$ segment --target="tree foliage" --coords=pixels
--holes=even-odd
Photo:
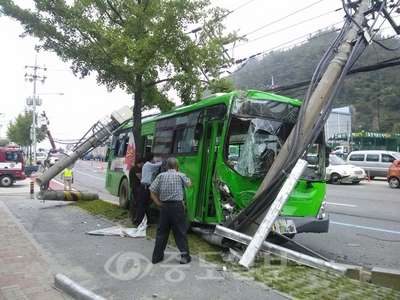
[[[0,147],[6,147],[9,143],[10,142],[6,139],[0,139]]]
[[[174,88],[185,104],[199,100],[201,93],[213,78],[218,79],[218,67],[229,61],[224,55],[224,46],[238,39],[236,34],[224,34],[225,27],[222,22],[229,11],[218,7],[210,6],[210,0],[95,0],[91,1],[83,0],[72,1],[60,0],[35,0],[35,11],[20,8],[11,0],[0,0],[0,13],[19,21],[24,28],[23,36],[29,35],[39,38],[41,43],[39,48],[54,52],[64,61],[71,61],[73,73],[83,78],[95,70],[97,77],[97,83],[106,85],[109,92],[118,86],[133,95],[134,101],[133,115],[135,120],[133,130],[137,146],[140,142],[141,120],[141,110],[157,107],[163,110],[171,108],[173,104],[167,97],[168,90]],[[156,86],[164,83],[162,93]],[[201,25],[201,30],[193,30]]]
[[[33,112],[25,108],[24,112],[19,114],[15,119],[15,121],[10,121],[7,130],[7,139],[10,141],[15,143],[20,146],[27,146],[31,145],[30,133],[33,121]],[[36,137],[38,143],[42,141],[46,138],[46,127],[36,127]],[[36,125],[37,123],[37,115],[36,117]]]
[[[343,87],[336,100],[335,107],[348,106],[352,107],[353,118],[352,125],[352,131],[357,131],[360,127],[366,131],[395,133],[400,131],[398,125],[400,118],[400,64],[389,68],[380,68],[379,63],[391,59],[395,62],[399,62],[399,49],[400,37],[387,38],[378,34],[373,38],[388,49],[382,48],[376,43],[368,46],[353,66],[352,70],[365,66],[373,66],[369,72],[357,73],[346,77]],[[302,99],[305,94],[307,84],[299,85],[294,84],[309,81],[319,61],[336,36],[338,30],[334,29],[319,32],[300,45],[284,51],[277,51],[266,54],[259,60],[253,59],[234,73],[231,77],[237,87],[243,89],[255,89],[268,90],[272,88],[272,77],[275,86],[288,86],[295,85],[295,88],[289,89],[282,92],[285,96]]]

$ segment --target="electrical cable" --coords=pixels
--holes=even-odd
[[[234,230],[240,231],[244,230],[267,210],[274,200],[286,175],[293,167],[297,161],[296,148],[289,144],[287,159],[283,165],[282,170],[285,172],[280,172],[276,176],[259,196],[253,199],[249,206],[244,209],[231,223],[231,225],[236,224],[239,220],[238,224]],[[366,46],[366,42],[363,36],[359,35],[347,61],[343,67],[340,75],[329,97],[325,108],[319,116],[313,128],[297,152],[297,154],[304,155],[309,147],[315,140],[318,134],[323,128],[327,117],[331,111],[336,97],[342,86],[345,77],[349,69],[362,51]],[[313,77],[305,102],[300,109],[298,120],[294,128],[294,139],[293,144],[298,146],[301,123],[305,117],[305,111],[311,95],[313,86],[319,79],[318,74],[327,67],[329,54],[323,57]],[[348,18],[349,26],[356,24],[352,18]],[[343,36],[346,32],[344,28],[349,27],[345,25],[339,36]],[[344,0],[342,2],[344,6]]]
[[[318,0],[318,1],[310,5],[292,13],[283,17],[268,24],[264,25],[263,26],[256,29],[244,35],[245,36],[251,35],[252,34],[264,28],[274,24],[285,19],[298,13],[313,6],[322,1],[323,0]]]
[[[235,60],[234,64],[238,64],[243,62],[244,61],[266,53],[274,50],[277,49],[276,51],[282,50],[289,47],[293,47],[304,42],[303,40],[298,43],[287,46],[288,47],[280,48],[280,47],[284,45],[288,44],[297,40],[303,39],[313,34],[317,33],[321,30],[324,30],[335,25],[342,23],[343,22],[338,22],[327,27],[302,36],[292,40],[279,45],[260,52],[256,54],[254,54],[248,57]],[[309,38],[309,40],[310,40],[321,37],[327,34],[331,34],[333,32],[328,32],[325,34],[323,34],[319,36]],[[233,74],[237,71],[235,71],[231,74]]]
[[[244,72],[240,72],[238,73],[239,70],[243,68],[243,66],[237,67],[239,68],[232,72],[230,72],[230,76],[239,76],[250,73],[260,71],[264,69],[273,67],[277,67],[283,64],[284,63],[280,63],[278,64],[272,65],[268,65],[268,66],[256,69],[254,69]],[[250,58],[251,57],[256,56],[259,54],[263,54],[266,52],[270,51],[276,48],[272,48],[268,50],[266,50],[257,54],[253,54],[252,56],[245,58],[237,59],[234,63],[234,64],[238,64],[244,62],[242,61],[247,62]],[[307,40],[310,41],[333,33],[336,31],[340,31],[340,29],[336,29],[335,31],[331,31],[321,34],[317,36],[313,36]],[[284,49],[288,48],[289,47],[295,47],[299,45],[303,44],[303,41],[298,43],[282,48],[275,50],[278,51],[285,51]],[[310,35],[318,33],[318,31],[308,34]],[[303,56],[304,60],[305,59],[311,56]],[[329,27],[332,27],[330,26],[327,27],[320,30],[325,30]],[[340,24],[338,23],[337,23],[333,25]]]
[[[242,47],[240,46],[246,45],[253,42],[271,35],[284,31],[293,27],[297,27],[299,25],[316,19],[324,16],[333,12],[329,12],[324,14],[323,14],[306,20],[283,28],[267,34],[253,39],[235,46],[235,48]],[[233,49],[234,49],[233,46],[232,48],[228,48],[228,50]]]

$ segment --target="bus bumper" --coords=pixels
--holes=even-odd
[[[328,232],[329,228],[329,215],[326,215],[323,219],[319,219],[315,217],[295,217],[291,216],[285,217],[282,216],[277,219],[280,219],[293,220],[295,224],[297,233],[313,232],[314,233],[324,233]]]

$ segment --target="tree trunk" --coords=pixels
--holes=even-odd
[[[138,84],[138,88],[134,95],[133,121],[133,125],[132,130],[134,138],[135,144],[136,153],[135,156],[135,161],[136,161],[143,156],[141,138],[141,121],[142,115],[141,117],[142,103],[142,88],[141,84],[142,80],[142,76],[140,75],[136,75],[136,81]]]

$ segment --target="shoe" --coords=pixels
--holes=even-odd
[[[191,257],[190,256],[187,258],[181,258],[180,263],[181,264],[186,264],[191,262]]]
[[[163,257],[160,259],[154,259],[153,257],[152,262],[154,264],[156,264],[162,261],[163,261],[164,258]]]

